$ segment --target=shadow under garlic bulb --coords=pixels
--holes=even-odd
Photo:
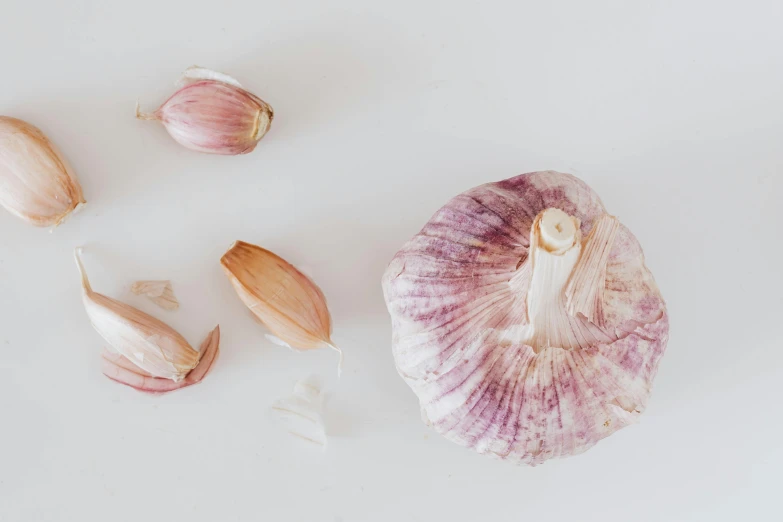
[[[664,301],[645,263],[641,247],[632,233],[607,212],[595,191],[573,175],[548,171],[531,173],[474,188],[450,200],[394,257],[383,276],[383,289],[393,327],[393,353],[399,373],[419,397],[423,419],[447,439],[482,453],[532,466],[553,458],[580,454],[605,437],[634,422],[646,407],[654,378],[668,339],[668,319]]]

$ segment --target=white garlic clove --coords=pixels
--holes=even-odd
[[[142,370],[153,376],[171,380],[178,383],[184,380],[199,363],[203,354],[194,350],[182,336],[172,328],[161,321],[133,307],[93,291],[90,285],[79,255],[80,249],[76,249],[74,256],[82,279],[83,299],[85,309],[93,327],[108,343],[113,349]]]
[[[37,127],[18,119],[0,115],[0,204],[16,216],[37,226],[57,226],[73,211],[85,203],[81,188],[75,174],[59,151]]]
[[[137,281],[131,287],[131,291],[136,295],[143,295],[147,297],[153,302],[162,308],[171,311],[179,309],[179,303],[174,294],[171,282],[167,280],[155,280],[153,281]]]
[[[201,152],[226,155],[237,155],[251,152],[268,131],[274,116],[271,106],[253,94],[240,87],[237,81],[226,75],[195,66],[185,72],[181,87],[153,113],[142,113],[137,102],[136,118],[147,120],[159,120],[174,139],[186,148]]]
[[[490,455],[533,465],[554,457],[577,454],[636,419],[646,406],[657,367],[669,336],[666,308],[633,234],[607,214],[598,196],[582,181],[570,175],[548,171],[532,173],[478,187],[451,199],[395,257],[383,277],[383,289],[393,326],[393,351],[398,371],[419,397],[423,416],[440,433],[452,441]]]
[[[102,371],[108,378],[141,391],[151,393],[163,393],[183,388],[201,382],[213,368],[219,356],[219,346],[220,336],[219,327],[216,327],[207,337],[201,346],[199,352],[200,360],[197,366],[186,375],[184,379],[178,382],[166,378],[156,377],[143,370],[119,353],[113,353],[105,350],[102,356]]]

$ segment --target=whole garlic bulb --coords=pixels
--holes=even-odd
[[[668,339],[668,319],[665,304],[645,263],[640,245],[630,231],[608,214],[596,193],[575,176],[550,171],[531,173],[474,188],[450,200],[395,256],[383,276],[383,288],[393,327],[393,351],[398,371],[420,399],[423,418],[447,439],[485,454],[530,465],[583,452],[603,438],[635,421],[647,404],[653,380]]]
[[[81,188],[75,174],[58,150],[38,128],[24,121],[12,117],[0,116],[0,204],[13,214],[37,226],[57,226],[74,210],[85,202]]]

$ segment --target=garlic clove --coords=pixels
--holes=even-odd
[[[136,118],[146,120],[159,120],[174,139],[186,148],[201,152],[226,155],[246,154],[252,151],[270,128],[274,115],[272,108],[260,98],[240,87],[237,81],[226,75],[195,66],[185,72],[182,86],[153,113],[142,113],[137,102]]]
[[[583,452],[607,436],[637,420],[649,400],[652,383],[668,339],[668,317],[665,304],[644,259],[640,246],[629,230],[609,216],[596,193],[576,177],[551,171],[532,173],[474,188],[450,200],[395,256],[383,276],[383,291],[392,320],[393,352],[398,371],[419,398],[423,417],[436,431],[452,441],[488,455],[530,465]]]
[[[94,328],[108,343],[115,350],[137,366],[153,376],[180,382],[198,365],[201,357],[179,333],[161,321],[133,307],[93,291],[80,258],[80,249],[76,249],[74,256],[82,279],[83,301],[88,316]]]
[[[306,442],[326,449],[327,438],[323,416],[324,412],[324,396],[320,379],[314,376],[296,382],[292,396],[277,401],[273,404],[272,408],[287,425],[290,434]]]
[[[219,344],[220,336],[219,327],[216,327],[207,337],[199,349],[200,360],[197,366],[182,380],[178,382],[164,378],[156,377],[138,367],[123,355],[105,350],[102,356],[102,371],[108,378],[141,391],[152,393],[163,393],[183,388],[201,382],[213,368],[219,356]]]
[[[37,226],[56,226],[63,222],[69,214],[85,203],[81,188],[75,174],[59,151],[38,128],[22,120],[0,115],[0,205],[16,216]]]
[[[331,340],[331,318],[323,293],[313,281],[289,263],[269,250],[237,240],[221,259],[221,265],[241,300],[262,323],[283,343],[295,349],[306,350],[329,347],[339,352],[342,362],[342,353]]]
[[[179,303],[174,294],[171,282],[167,280],[159,281],[137,281],[131,287],[131,291],[136,295],[143,295],[147,297],[153,302],[162,308],[171,311],[179,309]]]

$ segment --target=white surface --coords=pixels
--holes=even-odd
[[[0,112],[36,123],[65,151],[80,177],[89,206],[51,235],[0,213],[0,521],[111,520],[339,522],[580,520],[621,521],[780,520],[782,292],[780,239],[783,154],[783,5],[780,1],[614,2],[332,2],[98,2],[4,2],[0,30],[3,53]],[[380,287],[381,274],[394,253],[449,197],[478,184],[549,167],[584,178],[640,240],[671,311],[671,339],[648,410],[639,424],[620,432],[579,457],[521,469],[466,451],[439,438],[420,422],[416,399],[395,372],[389,345],[390,327]],[[79,278],[70,253],[76,245],[86,245],[84,260],[96,290],[127,301],[171,323],[195,344],[218,322],[223,332],[220,363],[201,385],[160,397],[149,397],[106,380],[98,369],[102,341],[91,328],[80,303]],[[217,261],[235,238],[257,243],[311,269],[329,300],[346,363],[338,384],[334,352],[299,354],[270,344],[235,295]],[[253,154],[232,158],[202,155],[180,148],[158,124],[133,120],[135,100],[148,110],[162,102],[183,69],[195,63],[229,73],[274,106],[273,128]],[[325,376],[331,389],[329,449],[323,454],[306,450],[284,434],[267,407],[311,371]],[[128,290],[133,280],[171,278],[182,308],[169,314]]]

